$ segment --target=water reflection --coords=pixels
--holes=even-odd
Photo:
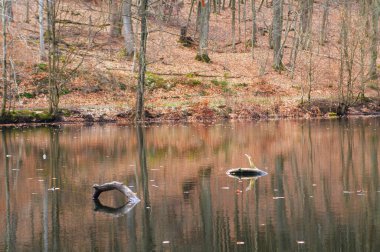
[[[23,128],[1,128],[1,138],[0,207],[0,251],[36,250],[41,251],[73,250],[154,251],[328,251],[376,251],[379,246],[380,212],[379,158],[379,118],[335,121],[294,121],[226,124],[205,126],[193,125],[130,127],[112,125]],[[142,202],[125,212],[124,196],[110,192],[95,203],[96,212],[91,197],[93,184],[120,180],[135,191]],[[246,167],[247,163],[244,153],[254,153],[256,164],[269,174],[256,180],[231,179],[224,174],[231,167]],[[125,215],[113,218],[122,211]]]

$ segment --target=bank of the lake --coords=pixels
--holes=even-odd
[[[216,106],[205,103],[195,103],[185,106],[172,106],[160,107],[153,104],[146,106],[145,115],[146,122],[190,122],[243,120],[247,121],[252,120],[282,119],[291,118],[303,119],[318,118],[353,117],[354,116],[380,116],[380,100],[375,98],[363,102],[357,102],[349,106],[325,100],[314,101],[309,103],[299,104],[287,102],[259,105],[237,103],[229,105],[222,105]],[[112,104],[106,105],[92,105],[63,108],[57,116],[50,116],[47,109],[34,109],[22,108],[9,111],[4,117],[0,118],[0,124],[19,124],[42,123],[77,123],[108,122],[133,123],[135,114],[133,108],[129,107],[116,106]]]

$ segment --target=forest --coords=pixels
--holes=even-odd
[[[0,122],[5,123],[67,121],[76,122],[113,121],[141,122],[148,121],[196,121],[226,119],[237,119],[335,117],[351,115],[377,115],[380,110],[380,92],[378,83],[379,0],[340,1],[332,0],[250,0],[202,0],[198,1],[192,0],[24,0],[20,1],[1,0],[2,46],[1,62],[2,74]]]

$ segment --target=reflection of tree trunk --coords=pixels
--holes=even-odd
[[[212,199],[210,185],[210,173],[205,173],[207,174],[203,174],[200,178],[200,184],[201,188],[200,195],[200,208],[203,226],[204,228],[204,234],[203,236],[206,243],[205,246],[205,251],[213,251],[214,246],[213,245],[214,240],[213,231],[213,222],[212,203]]]
[[[138,149],[139,161],[141,172],[142,179],[144,207],[143,214],[143,227],[142,225],[143,233],[143,251],[153,251],[154,247],[154,240],[152,227],[151,220],[151,212],[150,214],[151,209],[149,193],[149,187],[148,180],[149,182],[147,167],[146,156],[145,137],[145,133],[143,128],[139,124],[136,128]]]
[[[370,152],[371,160],[371,173],[373,177],[374,184],[374,188],[379,188],[379,173],[378,166],[379,168],[378,159],[378,148],[379,144],[378,137],[378,133],[374,132],[373,136],[371,138],[371,148]]]
[[[54,184],[52,185],[55,187],[61,187],[61,180],[59,172],[60,149],[59,142],[59,130],[54,128],[50,128],[50,166],[52,170],[52,176],[57,179],[52,180]],[[52,210],[51,215],[52,221],[52,247],[53,251],[57,251],[61,248],[59,236],[60,232],[60,220],[59,215],[60,205],[60,193],[56,192],[51,193],[52,201]]]
[[[42,216],[43,234],[43,251],[49,251],[49,238],[48,240],[49,235],[49,231],[48,214],[48,188],[46,180],[44,183],[43,192],[43,209]]]
[[[289,229],[287,223],[286,208],[285,203],[285,199],[276,200],[275,208],[276,210],[276,221],[277,225],[275,227],[276,231],[274,232],[278,235],[277,239],[278,245],[277,247],[282,248],[283,251],[289,250],[290,246]],[[279,195],[283,196],[285,193],[283,180],[284,168],[284,160],[283,156],[277,156],[275,160],[276,178],[276,186]]]
[[[5,129],[2,129],[2,142],[4,154],[3,159],[4,157],[5,178],[5,185],[6,207],[6,245],[5,243],[6,248],[5,251],[15,251],[14,246],[14,241],[12,241],[12,235],[13,231],[11,219],[10,195],[9,182],[9,164],[7,154],[8,156],[8,148],[6,138],[6,133]]]

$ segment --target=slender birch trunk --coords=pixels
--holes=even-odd
[[[40,60],[46,60],[45,46],[44,29],[44,0],[39,0],[38,4],[39,22],[39,32],[40,50]]]
[[[132,0],[123,0],[123,18],[124,36],[126,53],[126,57],[129,59],[133,58],[134,52],[134,37],[132,21],[132,14],[131,10]]]
[[[2,44],[3,49],[2,68],[3,91],[2,103],[0,116],[5,116],[7,97],[7,85],[8,87],[7,78],[7,33],[6,28],[7,24],[6,11],[6,0],[2,0],[2,26],[3,46]]]
[[[252,60],[254,57],[254,46],[256,45],[256,41],[257,37],[256,36],[257,32],[256,17],[255,0],[251,0],[252,16],[252,29],[251,46],[251,54]]]
[[[136,113],[135,122],[140,122],[144,120],[144,93],[145,83],[146,61],[146,48],[148,32],[147,31],[147,16],[148,0],[141,0],[140,4],[140,8],[139,12],[141,21],[141,37],[140,41],[139,64],[139,74],[137,90],[136,109]]]
[[[231,8],[232,16],[231,21],[232,39],[232,49],[235,53],[236,49],[236,37],[235,33],[236,27],[236,10],[235,3],[236,5],[236,0],[231,0]]]

